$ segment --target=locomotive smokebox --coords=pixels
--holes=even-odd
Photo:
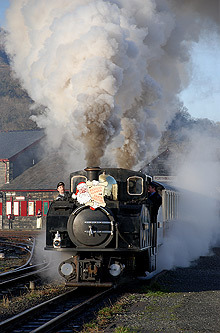
[[[84,169],[87,173],[87,176],[88,180],[92,181],[94,180],[98,180],[99,174],[101,170],[100,167],[86,167],[88,168]]]

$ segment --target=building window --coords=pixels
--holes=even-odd
[[[7,201],[6,204],[6,215],[12,214],[12,205],[11,201]]]
[[[18,201],[14,201],[13,206],[13,212],[14,216],[19,216],[19,202]]]
[[[28,204],[28,215],[30,216],[34,216],[34,201],[29,201]]]

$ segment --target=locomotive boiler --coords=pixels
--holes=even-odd
[[[66,201],[53,201],[50,206],[46,221],[46,250],[67,252],[70,256],[60,264],[58,269],[60,274],[65,280],[67,286],[109,286],[115,283],[123,276],[141,276],[156,269],[156,260],[157,250],[161,243],[169,220],[175,218],[175,209],[171,207],[176,203],[174,192],[158,183],[162,196],[163,206],[160,210],[161,222],[151,217],[151,208],[147,201],[147,187],[152,178],[141,172],[118,168],[108,168],[90,167],[70,174],[70,186],[71,194]],[[170,213],[165,209],[165,205],[169,208]]]

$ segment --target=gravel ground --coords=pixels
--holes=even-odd
[[[138,283],[132,293],[126,293],[122,298],[124,305],[124,311],[118,313],[104,329],[100,330],[100,332],[110,333],[115,332],[140,332],[187,333],[201,332],[205,333],[209,332],[220,333],[220,248],[214,248],[212,256],[206,257],[202,257],[198,260],[189,268],[179,268],[162,274],[156,279],[157,291],[146,292],[148,286],[143,282]],[[165,291],[159,291],[160,289]]]

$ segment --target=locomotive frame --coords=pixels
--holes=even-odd
[[[157,220],[152,220],[151,213],[151,208],[147,201],[147,187],[152,178],[141,172],[118,168],[107,168],[91,167],[70,174],[70,189],[73,194],[67,201],[53,201],[50,206],[46,221],[46,250],[66,252],[70,257],[59,264],[59,273],[65,280],[67,286],[109,286],[115,284],[123,276],[142,276],[147,272],[152,272],[156,270],[156,261],[158,249],[162,243],[170,223],[177,218],[178,210],[178,193],[170,187],[157,183],[159,191],[162,197],[162,207],[160,207]]]

